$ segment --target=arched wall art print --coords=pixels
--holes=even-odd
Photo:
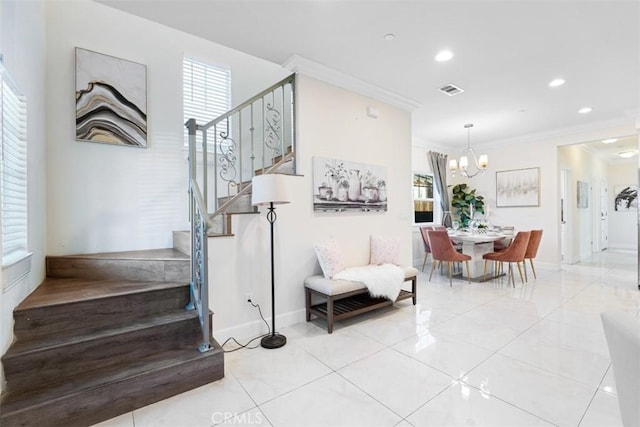
[[[76,47],[75,51],[76,67],[76,140],[146,148],[147,144],[147,118],[146,65],[140,64]]]

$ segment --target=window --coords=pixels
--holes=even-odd
[[[213,66],[185,57],[183,61],[183,100],[184,122],[191,118],[195,118],[198,124],[205,124],[225,113],[231,109],[231,75],[230,70]],[[202,133],[198,132],[198,146],[201,146]],[[185,145],[188,145],[188,134],[185,129]]]
[[[4,65],[0,61],[0,121],[0,133],[2,148],[0,163],[0,193],[2,241],[2,265],[6,266],[14,263],[27,256],[27,113],[26,98],[21,94],[11,79]]]
[[[429,174],[421,174],[413,173],[413,189],[414,211],[414,222],[417,223],[433,222],[434,212],[434,195],[433,176]]]

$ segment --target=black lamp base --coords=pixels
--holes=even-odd
[[[279,348],[285,345],[287,340],[285,336],[275,333],[274,334],[263,337],[261,341],[261,345],[263,348],[272,349]]]

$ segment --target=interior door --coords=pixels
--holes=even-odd
[[[600,219],[600,250],[606,250],[608,247],[608,194],[607,181],[602,181],[600,189],[600,212],[601,210]]]
[[[569,189],[570,175],[570,171],[566,169],[562,169],[560,175],[560,210],[561,208],[560,217],[561,262],[567,264],[571,262],[570,250],[569,239],[569,228],[568,223],[570,216],[570,212],[568,211]]]

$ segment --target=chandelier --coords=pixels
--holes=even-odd
[[[470,123],[463,126],[467,129],[467,147],[459,159],[460,160],[452,159],[449,163],[449,167],[453,177],[458,173],[467,178],[471,178],[481,173],[485,172],[488,166],[488,157],[485,153],[477,157],[473,149],[470,145],[470,131],[473,126],[474,125]],[[471,170],[469,163],[471,162]]]

